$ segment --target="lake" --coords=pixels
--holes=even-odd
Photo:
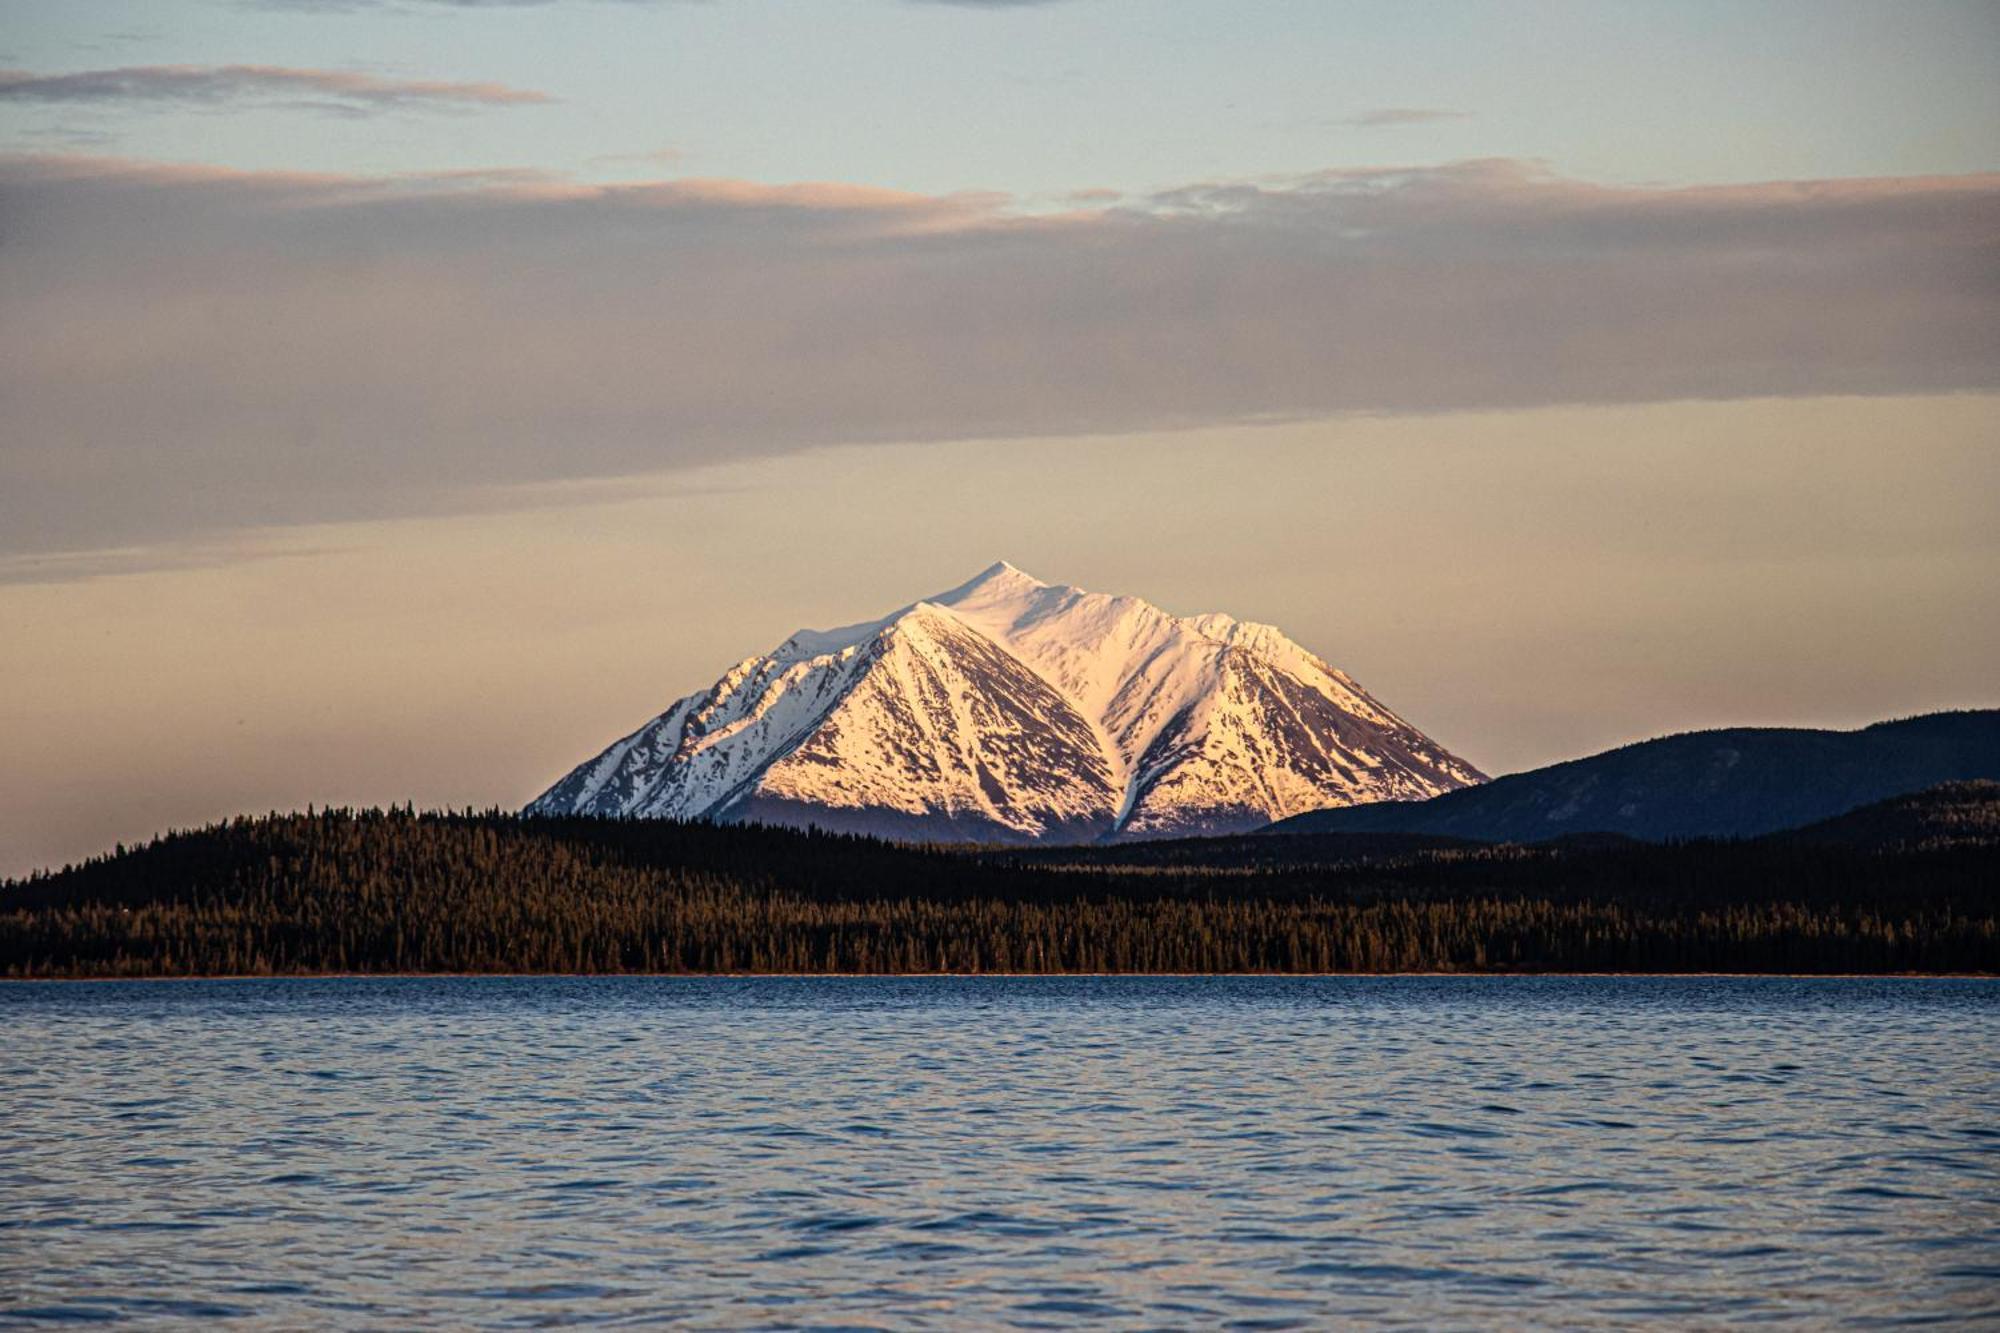
[[[378,979],[0,985],[0,1322],[132,1320],[270,1326],[490,1327],[678,1322],[710,1327],[1305,1327],[1361,1322],[1422,1326],[1960,1322],[2000,1318],[2000,983],[1974,979],[1228,978]]]

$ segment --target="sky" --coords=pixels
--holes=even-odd
[[[1006,559],[1042,578],[1277,623],[1474,764],[1505,773],[1662,732],[1747,723],[1841,725],[2000,698],[2000,10],[1987,3],[1221,3],[1139,0],[0,0],[0,873],[19,873],[228,814],[324,802],[517,805],[613,737],[799,627],[868,619]]]

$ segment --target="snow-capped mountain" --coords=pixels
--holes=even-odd
[[[568,775],[528,807],[528,813],[758,821],[920,839],[1010,842],[1208,834],[1248,830],[1303,811],[1383,800],[1419,799],[1482,781],[1484,776],[1397,717],[1349,678],[1272,628],[1219,615],[1176,617],[1142,600],[1043,583],[1002,562],[960,586],[878,620],[829,631],[800,631],[770,653],[740,662],[707,691],[688,696]]]

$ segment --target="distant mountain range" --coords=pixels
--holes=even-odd
[[[1933,714],[1849,731],[1766,728],[1739,728],[1688,733],[1647,741],[1426,799],[1315,811],[1275,822],[1266,833],[1393,833],[1496,842],[1537,842],[1581,834],[1610,833],[1645,840],[1753,836],[1810,825],[1865,805],[1946,783],[2000,778],[2000,709]]]
[[[765,823],[929,841],[1081,842],[1240,832],[1322,807],[1425,798],[1482,781],[1484,775],[1413,728],[1346,675],[1273,628],[1218,614],[1176,617],[1142,600],[1043,583],[1001,562],[962,585],[870,622],[829,631],[801,631],[769,653],[745,660],[574,770],[526,808],[529,816],[600,815]]]

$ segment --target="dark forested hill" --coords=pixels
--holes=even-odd
[[[2000,847],[2000,781],[1954,782],[1880,801],[1805,827],[1772,836],[1777,839],[1880,850],[1929,849],[1966,845]]]
[[[1416,802],[1384,803],[1311,812],[1268,826],[1272,833],[1396,833],[1454,837],[1488,842],[1536,842],[1578,833],[1615,833],[1646,840],[1753,836],[1823,820],[1868,803],[1954,781],[2000,778],[2000,709],[1943,713],[1885,723],[1850,732],[1769,728],[1742,728],[1691,733],[1647,741]]]
[[[364,810],[276,815],[176,834],[62,871],[0,885],[0,976],[141,976],[347,972],[847,972],[1600,971],[1871,972],[2000,970],[1995,898],[2000,844],[1979,838],[1879,837],[1881,829],[1975,824],[1988,816],[1953,794],[1954,814],[1898,807],[1846,840],[1834,835],[1664,846],[1598,838],[1533,847],[1481,846],[1426,839],[1245,837],[1051,853],[914,847],[810,832],[667,822]]]

